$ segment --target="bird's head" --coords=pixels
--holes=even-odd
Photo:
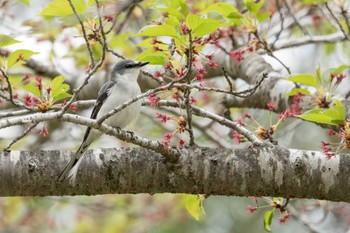
[[[128,80],[134,80],[136,81],[138,76],[140,72],[141,67],[142,67],[148,64],[150,62],[140,62],[127,59],[126,59],[119,62],[114,66],[111,74],[111,78],[114,79],[124,78]]]

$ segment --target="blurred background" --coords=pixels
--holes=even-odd
[[[179,194],[138,194],[136,195],[117,195],[62,197],[0,197],[0,233],[63,232],[99,232],[106,233],[129,232],[141,233],[145,232],[164,233],[180,232],[191,233],[201,232],[214,233],[256,233],[264,232],[263,216],[267,208],[258,210],[251,214],[247,210],[248,206],[255,206],[255,201],[249,197],[210,196],[202,203],[205,211],[198,222],[186,210],[186,196]],[[0,0],[0,32],[23,42],[8,47],[9,52],[16,49],[30,49],[39,53],[31,57],[45,65],[52,67],[64,75],[72,86],[80,82],[88,63],[86,49],[76,21],[69,17],[62,19],[38,16],[46,6],[49,0],[14,0],[8,1]],[[312,200],[291,200],[288,209],[292,214],[287,223],[281,224],[276,216],[272,225],[273,232],[331,232],[336,233],[349,232],[350,218],[350,208],[349,204]],[[12,147],[13,150],[69,149],[74,151],[79,146],[85,129],[72,124],[45,123],[39,125],[27,136]],[[276,52],[276,56],[289,66],[293,73],[310,73],[320,64],[324,69],[337,66],[344,63],[344,51],[336,46],[332,48],[318,45],[309,45]],[[296,120],[287,120],[277,134],[278,144],[291,148],[319,150],[320,140],[332,140],[327,137],[326,129],[318,128],[313,124]],[[151,7],[164,2],[147,0],[142,2],[132,13],[129,24],[109,42],[112,48],[129,58],[135,58],[138,52],[136,46],[129,46],[137,42],[128,39],[141,28],[145,20],[151,21],[160,16],[155,13],[149,13]],[[158,110],[151,108],[144,108],[139,120],[129,128],[139,135],[161,141],[164,134],[175,128],[176,124],[161,125],[154,116]],[[199,126],[195,130],[198,145],[237,147],[227,135],[231,132],[221,125],[213,124],[209,135]],[[224,96],[197,92],[196,96],[199,101],[198,105],[214,111]],[[269,113],[252,109],[232,109],[231,112],[234,119],[241,117],[242,112],[248,112],[263,124],[269,125]],[[18,126],[0,130],[0,148],[4,147],[26,127]],[[90,148],[124,146],[133,146],[104,135]],[[93,78],[103,83],[115,58],[110,56],[102,70]],[[22,66],[9,71],[10,76],[14,80],[34,71]],[[265,56],[266,60],[277,70],[283,74],[287,74],[282,65],[269,57]],[[349,82],[347,79],[339,89],[340,93],[348,91]],[[224,85],[214,79],[204,81],[206,85]],[[89,116],[91,109],[78,109],[80,115]],[[11,106],[1,103],[1,111],[12,111]],[[114,5],[116,1],[101,1],[107,8]],[[47,128],[49,133],[45,138],[40,134],[42,128]],[[208,122],[195,118],[194,120],[204,127]],[[236,86],[241,89],[247,85],[237,80]],[[200,4],[203,1],[189,1],[191,5]],[[242,5],[242,1],[228,1],[236,5]],[[261,206],[268,204],[259,198],[258,200]],[[96,85],[92,90],[86,92],[97,93]],[[95,97],[81,95],[82,99]],[[125,12],[117,17],[124,18]],[[288,1],[291,5],[297,1]],[[278,116],[272,116],[275,121]],[[244,148],[244,144],[238,146]],[[295,34],[301,33],[296,30]],[[23,94],[18,90],[19,95]]]

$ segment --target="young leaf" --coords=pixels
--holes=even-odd
[[[233,5],[228,3],[223,2],[220,2],[213,4],[206,8],[203,12],[204,13],[206,13],[212,11],[216,11],[222,14],[223,16],[227,17],[230,15],[235,14],[238,16],[239,14],[242,18],[243,17]]]
[[[333,125],[338,125],[344,122],[346,117],[346,110],[341,101],[337,100],[336,99],[335,105],[326,110],[322,109],[313,109],[308,111],[303,114],[298,116],[302,119],[309,121],[326,124]]]
[[[346,118],[346,109],[345,107],[340,100],[336,100],[335,103],[336,104],[325,111],[325,115],[329,116],[332,120],[332,122],[338,125],[344,122]]]
[[[176,10],[172,8],[156,8],[163,12],[169,14],[169,16],[171,16],[175,17],[180,21],[184,19],[184,15],[181,12],[181,11]]]
[[[266,211],[265,215],[264,216],[264,220],[263,225],[264,223],[264,229],[268,232],[272,232],[271,226],[274,214],[274,210],[269,210],[271,211]]]
[[[338,67],[334,70],[333,74],[336,76],[345,70],[345,69],[350,68],[350,65],[342,65]]]
[[[20,0],[18,1],[28,6],[30,6],[30,0]]]
[[[305,120],[314,122],[319,123],[334,125],[338,125],[332,122],[332,118],[324,114],[323,110],[321,109],[312,109],[302,114],[297,116],[298,117]]]
[[[142,29],[141,30],[136,36],[166,36],[177,37],[177,34],[175,28],[169,25],[163,24],[165,25],[160,25],[149,27]]]
[[[0,34],[0,48],[6,46],[17,43],[21,42],[15,39],[13,39],[13,38],[3,34]]]
[[[310,92],[308,90],[301,88],[296,88],[294,89],[284,95],[287,96],[293,96],[299,93],[306,95],[310,95]]]
[[[48,5],[41,11],[40,15],[43,16],[60,16],[62,17],[74,14],[74,13],[68,1],[66,0],[53,0],[52,2],[48,3]],[[84,13],[87,8],[88,4],[85,4],[84,0],[72,0],[72,3],[75,9],[78,14]]]
[[[321,70],[320,65],[319,65],[316,70],[316,86],[320,87],[321,85],[322,87],[322,81]]]
[[[193,30],[193,34],[199,37],[201,37],[211,33],[212,32],[225,25],[223,23],[213,20],[211,20],[207,19],[196,28]]]
[[[23,89],[33,94],[39,98],[41,97],[41,93],[35,82],[30,82],[30,83],[24,86]]]
[[[256,16],[259,22],[262,22],[270,18],[271,14],[270,12],[265,12],[261,13],[257,13]]]
[[[20,49],[21,50],[16,50],[10,53],[9,57],[7,59],[8,63],[8,67],[10,67],[17,63],[19,64],[23,64],[25,59],[27,59],[31,56],[35,54],[37,54],[38,53],[30,50],[26,50]]]
[[[257,15],[262,6],[263,6],[264,2],[263,0],[262,1],[258,1],[257,3],[253,0],[244,0],[244,3],[248,10],[249,11],[253,13],[255,15]]]
[[[167,57],[166,53],[162,52],[155,52],[151,50],[146,50],[139,54],[139,56],[134,60],[141,61],[147,61],[151,63],[149,64],[154,64],[154,65],[158,64],[161,65],[165,65],[167,60],[168,60]]]
[[[51,94],[52,98],[53,97],[61,93],[62,90],[60,88],[62,84],[64,81],[64,76],[60,75],[60,76],[55,77],[52,81],[50,85],[51,89],[52,89]]]
[[[189,13],[189,9],[188,4],[185,0],[171,0],[173,1],[168,1],[170,2],[170,6],[171,8],[176,10],[180,12],[185,16]]]
[[[72,96],[71,94],[64,92],[63,93],[59,93],[61,94],[55,96],[53,99],[53,101],[54,103],[58,101]]]
[[[197,15],[192,14],[188,14],[186,18],[186,23],[189,28],[193,30],[199,26],[203,21],[203,19],[202,19]]]
[[[316,79],[313,75],[307,74],[298,74],[300,75],[295,75],[291,76],[288,78],[286,79],[290,81],[299,83],[314,87],[316,87],[317,83],[316,84]]]
[[[201,37],[210,33],[214,31],[225,24],[218,21],[210,19],[208,19],[200,18],[199,16],[191,14],[187,14],[189,15],[186,18],[186,22],[189,28],[192,29],[192,33],[195,35],[199,37]]]
[[[187,195],[186,202],[186,208],[189,213],[190,213],[198,222],[201,215],[202,214],[204,214],[204,211],[202,205],[202,201],[199,197],[198,195]]]

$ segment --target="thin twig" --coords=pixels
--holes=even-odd
[[[217,122],[220,124],[238,131],[239,133],[245,137],[256,146],[267,146],[268,144],[264,142],[263,142],[259,139],[250,131],[239,124],[216,114],[195,106],[192,106],[193,115],[194,114],[200,117],[207,118]],[[178,102],[169,100],[163,100],[159,101],[158,106],[174,107],[179,108],[179,107],[184,109],[187,107],[183,104],[181,105],[180,106]],[[144,105],[150,105],[150,101],[146,101],[145,100]]]
[[[347,10],[343,8],[345,7],[342,5],[341,8],[341,13],[345,20],[346,25],[347,25],[348,32],[350,35],[350,21],[349,17],[347,13]],[[347,37],[348,39],[350,38],[348,37]]]
[[[13,145],[28,134],[29,132],[39,124],[39,122],[35,123],[31,125],[20,135],[13,139],[11,143],[7,144],[9,145],[7,146],[2,150],[4,151],[8,151],[11,146]]]
[[[330,8],[327,2],[325,4],[326,8],[332,17],[335,21],[339,28],[347,39],[349,39],[349,37],[346,33],[340,22],[333,12]]]
[[[273,54],[272,50],[266,47],[267,54],[273,58],[277,61],[287,70],[288,74],[291,74],[290,68],[286,65],[278,58]]]
[[[123,28],[124,26],[127,22],[130,16],[136,5],[134,4],[128,9],[128,13],[127,11],[125,18],[124,16],[124,19],[120,24],[117,30],[116,29],[116,34],[119,34]]]
[[[96,120],[72,114],[66,113],[62,116],[60,116],[60,112],[49,112],[47,113],[33,114],[23,117],[13,117],[8,119],[0,120],[0,129],[5,128],[16,125],[20,125],[28,123],[37,123],[47,121],[57,121],[57,119],[62,121],[92,127],[90,128],[96,129],[106,134],[114,136],[121,140],[135,144],[144,148],[150,149],[161,154],[170,161],[176,161],[180,154],[177,148],[164,148],[161,142],[147,139],[126,131],[110,126],[106,124],[98,124]]]
[[[155,78],[157,79],[153,78],[154,76],[150,73],[146,71],[142,70],[141,71],[142,74],[151,78],[158,82],[160,85],[164,85],[166,84],[165,80],[161,77]]]
[[[190,139],[189,145],[191,146],[195,145],[194,138],[194,136],[192,126],[192,110],[190,101],[191,89],[186,89],[184,93],[186,109],[187,117],[187,121],[188,131]],[[191,30],[188,30],[189,42],[188,52],[187,59],[187,73],[190,75],[187,75],[187,83],[190,84],[191,82],[190,74],[192,70],[192,34]]]
[[[117,16],[122,12],[128,10],[127,14],[123,22],[127,20],[132,12],[132,11],[136,4],[142,1],[143,0],[128,0],[126,1],[122,1],[124,2],[118,1],[117,4],[116,11],[114,19],[112,23],[112,26],[107,30],[105,31],[106,35],[110,33],[113,29],[115,26],[117,22]],[[118,27],[117,35],[120,32]],[[119,8],[118,6],[119,4]]]
[[[126,58],[122,55],[118,53],[112,49],[108,47],[107,46],[106,50],[111,53],[115,56],[122,59],[124,59]]]
[[[33,112],[34,110],[34,112],[38,109],[34,107],[29,107],[23,103],[21,101],[12,99],[13,101],[11,102],[10,99],[9,94],[2,91],[0,91],[0,97],[10,102],[14,105],[15,106],[27,109],[28,110]]]
[[[24,115],[30,113],[32,112],[26,109],[22,109],[24,110],[13,111],[15,110],[7,112],[0,112],[0,118],[1,118],[16,116]]]
[[[230,88],[229,92],[232,93],[233,91],[233,86],[231,80],[230,80],[226,71],[223,65],[221,68],[223,72],[223,74],[225,78],[228,83]]]
[[[85,27],[82,21],[73,4],[71,0],[66,0],[69,2],[70,6],[74,13],[76,17],[80,24],[85,42],[86,43],[90,58],[91,66],[94,67],[95,65],[95,63],[92,50],[86,33]]]
[[[337,33],[336,33],[325,35],[316,36],[299,38],[297,39],[291,39],[285,40],[276,44],[277,45],[270,46],[270,49],[274,51],[287,48],[298,47],[304,45],[312,44],[329,43],[335,43],[340,42],[346,40],[346,37],[344,37],[343,33],[339,32]]]
[[[12,86],[10,82],[9,78],[5,71],[1,68],[0,67],[0,71],[3,76],[4,77],[6,81],[8,86],[7,87],[9,95],[9,100],[13,105],[17,105],[16,104],[13,99],[13,93]]]
[[[284,29],[284,19],[281,8],[279,1],[280,0],[275,0],[276,7],[277,7],[280,18],[280,23],[281,21],[280,26],[281,24],[280,29],[277,33],[275,37],[275,40],[270,44],[274,45],[279,39]]]
[[[217,133],[210,129],[213,122],[214,123],[216,121],[211,121],[209,124],[203,125],[195,121],[192,122],[194,123],[192,123],[195,128],[202,132],[202,134],[206,136],[210,141],[214,143],[218,146],[224,148],[228,148],[232,147],[232,144],[231,144],[224,139],[220,137]],[[162,107],[160,109],[164,111],[178,116],[179,114],[176,110],[168,108]]]
[[[289,12],[294,20],[296,24],[301,30],[304,34],[305,35],[311,36],[310,32],[303,26],[300,23],[298,19],[297,19],[295,15],[292,11],[287,1],[285,0],[284,0],[285,4],[286,7]]]
[[[102,37],[103,41],[102,46],[102,52],[101,57],[98,63],[95,65],[93,67],[89,74],[85,77],[83,83],[75,90],[74,91],[72,96],[65,106],[62,109],[60,115],[61,116],[68,110],[70,106],[75,100],[80,91],[87,85],[89,80],[92,76],[102,65],[104,61],[106,53],[106,49],[107,47],[105,34],[103,29],[101,16],[99,11],[100,11],[99,5],[97,0],[95,0],[98,7],[97,7],[99,19],[100,27],[99,27]],[[74,9],[75,9],[73,5],[70,6]],[[68,0],[69,2],[72,0]],[[79,17],[78,15],[75,16]]]

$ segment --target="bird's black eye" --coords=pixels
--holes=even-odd
[[[127,64],[126,63],[125,68],[133,68],[135,66],[132,64]]]

